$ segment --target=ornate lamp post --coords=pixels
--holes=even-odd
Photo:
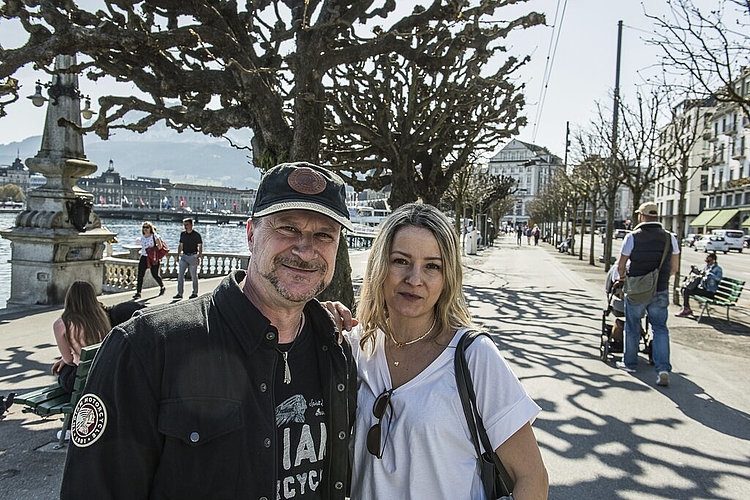
[[[43,174],[47,181],[45,185],[29,192],[26,209],[17,216],[15,226],[9,230],[0,231],[0,235],[12,241],[11,270],[11,295],[7,305],[50,304],[61,304],[71,283],[76,280],[87,280],[101,293],[104,268],[102,258],[105,244],[114,234],[102,227],[99,217],[93,213],[93,196],[76,185],[77,180],[96,171],[98,166],[88,161],[84,153],[82,135],[71,124],[80,126],[83,111],[87,119],[93,116],[88,97],[84,111],[80,109],[81,94],[78,88],[77,75],[68,69],[75,64],[75,56],[60,55],[55,58],[55,75],[52,83],[44,84],[37,82],[35,95],[29,97],[36,106],[48,105],[40,150],[35,157],[25,160],[31,171]],[[42,87],[48,90],[49,100],[42,95]]]

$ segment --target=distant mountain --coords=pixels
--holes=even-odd
[[[84,147],[87,158],[99,166],[96,175],[108,168],[110,159],[114,164],[114,168],[126,177],[142,176],[168,178],[173,182],[219,185],[244,189],[257,187],[260,177],[260,171],[251,165],[250,150],[240,150],[233,147],[225,139],[209,137],[195,132],[178,133],[161,127],[142,134],[119,131],[109,140],[103,141],[93,134],[84,136]],[[23,161],[37,154],[41,141],[41,136],[37,136],[0,146],[0,165],[10,165],[18,154]],[[237,138],[236,143],[248,140],[246,135],[244,139]]]

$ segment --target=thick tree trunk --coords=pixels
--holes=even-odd
[[[322,301],[329,300],[336,301],[340,301],[353,311],[355,310],[355,300],[352,283],[352,271],[346,238],[342,236],[339,243],[339,247],[336,260],[336,269],[331,284],[317,298]]]

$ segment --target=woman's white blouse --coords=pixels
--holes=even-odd
[[[372,412],[374,400],[392,385],[384,351],[384,333],[378,330],[374,353],[359,347],[360,331],[357,326],[348,336],[358,366],[358,404],[355,428],[352,500],[397,498],[402,499],[448,498],[455,499],[484,499],[475,450],[473,446],[455,382],[454,359],[455,347],[465,330],[458,331],[444,352],[419,375],[393,391],[391,399],[392,407],[387,410],[381,422],[381,443],[385,442],[382,460],[367,452],[366,439],[368,431],[377,421]],[[481,335],[466,351],[476,393],[478,406],[490,440],[495,449],[525,424],[534,420],[540,409],[528,395],[490,338]]]

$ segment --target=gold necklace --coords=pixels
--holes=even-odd
[[[436,323],[436,317],[435,317],[432,324],[428,330],[422,335],[415,339],[405,342],[400,342],[395,339],[391,330],[390,325],[388,325],[388,334],[393,343],[394,343],[399,350],[406,346],[411,345],[420,341],[427,337],[432,331]]]
[[[288,361],[288,355],[293,348],[300,334],[303,322],[304,314],[303,312],[300,317],[298,328],[294,340],[293,340],[289,349],[285,351],[281,351],[277,346],[276,350],[282,355],[284,363],[284,384],[291,384],[291,376],[290,367]]]

